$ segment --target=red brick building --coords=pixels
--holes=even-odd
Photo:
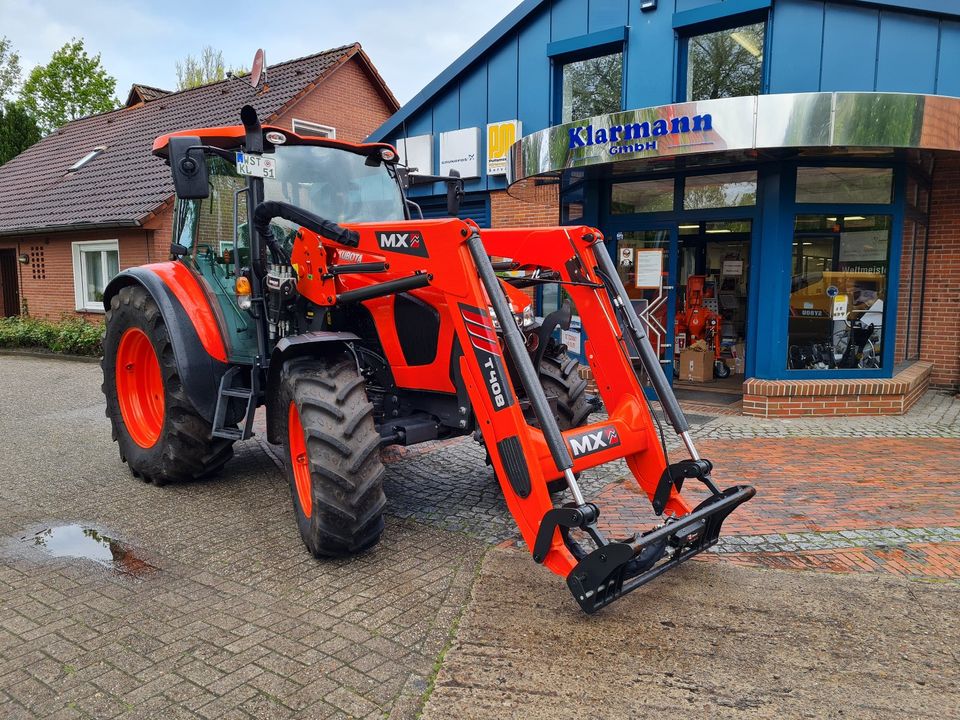
[[[173,189],[167,165],[151,154],[152,141],[162,133],[182,129],[238,124],[240,107],[251,103],[262,121],[303,134],[321,134],[359,142],[400,106],[358,43],[267,67],[266,80],[256,91],[245,78],[234,78],[181,92],[168,92],[142,85],[133,85],[124,108],[70,122],[0,168],[0,315],[9,316],[25,311],[32,315],[55,319],[68,312],[94,316],[102,312],[98,297],[109,278],[122,269],[167,258],[171,239]]]

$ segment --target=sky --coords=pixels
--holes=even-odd
[[[89,54],[101,53],[102,64],[117,80],[116,94],[122,102],[134,82],[172,90],[176,87],[175,63],[189,54],[198,55],[205,44],[222,51],[226,65],[250,67],[256,48],[263,47],[268,65],[359,41],[402,105],[412,97],[516,6],[521,0],[318,0],[311,1],[265,0],[258,2],[211,0],[140,2],[125,0],[0,0],[0,36],[7,36],[20,56],[24,77],[34,65],[47,63],[52,53],[74,37],[83,38]]]

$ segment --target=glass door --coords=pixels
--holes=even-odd
[[[619,273],[631,302],[644,325],[669,381],[673,381],[674,335],[674,315],[676,308],[676,299],[674,291],[677,246],[675,226],[623,232],[616,233],[617,245],[615,259]]]

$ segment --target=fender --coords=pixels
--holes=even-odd
[[[282,444],[281,429],[284,409],[280,407],[280,377],[283,364],[290,359],[302,356],[319,356],[333,351],[340,347],[344,347],[351,342],[360,340],[359,335],[349,332],[313,331],[299,335],[282,338],[275,347],[271,355],[267,379],[266,399],[267,441],[273,444]]]
[[[173,261],[131,268],[114,277],[105,289],[103,300],[105,310],[109,310],[112,299],[124,286],[140,285],[146,289],[158,306],[170,339],[177,367],[185,393],[192,404],[206,421],[213,423],[220,380],[228,368],[226,350],[217,319],[201,286],[191,271],[180,262]]]

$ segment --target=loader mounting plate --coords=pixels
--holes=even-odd
[[[598,548],[578,562],[567,578],[567,585],[585,613],[592,613],[657,577],[664,572],[717,543],[723,522],[736,507],[753,497],[755,490],[752,486],[738,485],[727,489],[707,499],[689,514],[629,541],[609,543]]]

